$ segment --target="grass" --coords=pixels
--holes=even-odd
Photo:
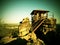
[[[9,36],[13,34],[14,36],[14,32],[16,34],[18,34],[18,29],[19,28],[15,28],[15,26],[17,27],[17,25],[10,25],[6,24],[2,24],[2,26],[0,23],[0,37],[2,37]],[[10,28],[7,28],[8,27]]]

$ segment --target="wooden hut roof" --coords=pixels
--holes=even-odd
[[[50,11],[44,10],[33,10],[31,13],[31,15],[33,15],[39,12],[40,13],[46,13]]]

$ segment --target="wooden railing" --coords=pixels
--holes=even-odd
[[[34,32],[42,25],[43,22],[44,24],[45,19],[44,19],[36,26],[37,27],[33,29],[33,33]]]

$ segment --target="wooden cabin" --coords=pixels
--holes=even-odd
[[[41,20],[47,18],[48,18],[48,12],[50,11],[40,10],[34,10],[31,12],[32,22],[38,22],[36,21]]]
[[[31,12],[32,24],[32,30],[40,30],[44,33],[46,34],[48,31],[52,31],[56,29],[56,19],[53,18],[55,17],[49,18],[48,17],[48,12],[50,11],[42,10],[34,10]]]

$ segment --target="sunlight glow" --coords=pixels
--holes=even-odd
[[[7,16],[4,16],[4,22],[7,23],[18,23],[24,19],[22,18],[24,18],[28,17],[31,21],[31,16],[27,13],[24,11],[25,12],[17,10],[13,10],[13,12],[11,9],[11,11],[7,13],[6,11],[5,14]]]

